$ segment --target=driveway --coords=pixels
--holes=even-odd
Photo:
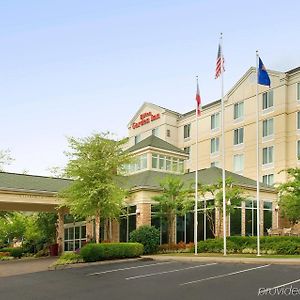
[[[39,272],[43,271],[47,271],[49,266],[54,263],[57,259],[56,257],[48,257],[46,258],[42,258],[34,259],[32,258],[16,260],[8,261],[0,261],[0,277],[5,277],[24,274]]]

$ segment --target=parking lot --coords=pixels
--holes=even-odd
[[[0,281],[0,291],[1,299],[56,299],[164,299],[253,299],[257,298],[268,299],[286,299],[294,294],[296,298],[300,298],[300,266],[277,265],[267,264],[237,264],[206,262],[195,262],[191,263],[171,261],[143,261],[139,260],[68,269],[62,270],[39,272],[14,276],[2,277]]]

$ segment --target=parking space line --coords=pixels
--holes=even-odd
[[[269,291],[275,289],[277,289],[283,287],[287,285],[291,285],[295,283],[300,282],[300,279],[298,279],[293,281],[292,281],[281,285],[270,288],[266,288],[265,291]]]
[[[218,263],[209,263],[211,264],[206,264],[200,265],[184,268],[171,270],[169,271],[164,271],[160,272],[152,273],[141,275],[134,276],[125,278],[126,280],[130,280],[143,278],[148,277],[159,275],[170,273],[172,273],[186,270],[198,268],[208,266],[215,265]]]
[[[226,277],[236,275],[242,273],[251,271],[268,267],[271,265],[269,263],[268,265],[258,266],[260,267],[251,268],[234,272],[223,274],[215,276],[213,276],[206,278],[201,279],[188,282],[182,283],[179,285],[182,286],[197,283],[210,280]]]
[[[130,267],[121,268],[117,269],[108,270],[100,272],[96,272],[88,274],[86,275],[89,276],[99,275],[103,274],[115,272],[128,270],[133,269],[143,268],[148,267],[167,264],[174,263],[170,261],[171,262],[164,262],[149,264],[136,266]]]

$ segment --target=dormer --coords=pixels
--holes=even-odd
[[[127,176],[135,173],[142,172],[148,170],[153,170],[167,173],[178,174],[183,174],[185,169],[184,166],[184,161],[188,159],[188,155],[184,151],[165,141],[159,138],[154,135],[151,135],[128,149],[126,151],[130,152],[134,158],[133,162],[125,167]]]

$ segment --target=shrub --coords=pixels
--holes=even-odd
[[[90,243],[81,248],[80,254],[84,261],[87,262],[106,260],[108,259],[127,258],[137,257],[143,254],[144,248],[142,244],[138,243],[102,243],[98,244]]]
[[[21,248],[13,248],[10,253],[11,256],[15,258],[21,258],[23,255],[23,249]]]
[[[64,252],[54,264],[55,266],[57,265],[61,265],[77,263],[83,262],[82,256],[78,254],[73,252]]]
[[[144,254],[149,254],[156,253],[158,250],[159,245],[160,241],[160,234],[159,230],[152,226],[148,226],[146,225],[140,227],[132,232],[131,231],[130,238],[130,242],[134,242],[141,243],[144,247]]]
[[[261,254],[274,254],[291,255],[300,254],[300,237],[295,237],[284,236],[282,237],[261,237]],[[257,237],[227,237],[227,247],[228,253],[239,253],[256,254],[257,248]],[[210,239],[205,241],[199,241],[198,246],[198,252],[201,253],[202,252],[219,253],[223,252],[223,239],[219,238],[214,239]],[[195,249],[191,249],[192,252]]]

